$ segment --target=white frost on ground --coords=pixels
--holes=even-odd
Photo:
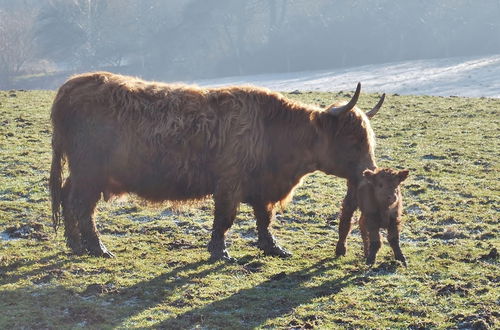
[[[479,97],[493,97],[500,98],[500,54],[486,57],[468,57],[426,60],[421,60],[369,65],[331,70],[284,73],[234,77],[196,81],[199,85],[206,86],[239,85],[249,84],[266,87],[273,90],[284,91],[302,90],[307,91],[347,91],[354,90],[357,82],[362,82],[362,92],[378,92],[421,95]]]

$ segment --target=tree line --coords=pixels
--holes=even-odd
[[[22,86],[23,82],[60,73],[105,70],[137,75],[150,79],[171,81],[234,75],[321,69],[413,59],[491,54],[500,52],[500,2],[496,0],[433,0],[411,1],[373,0],[136,0],[0,0],[0,89]]]

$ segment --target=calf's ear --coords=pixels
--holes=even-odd
[[[372,170],[371,170],[368,169],[363,172],[363,176],[367,179],[367,181],[371,183],[372,181],[373,183],[373,178],[375,174]]]
[[[402,170],[398,172],[399,181],[402,182],[408,177],[409,171],[410,170]]]

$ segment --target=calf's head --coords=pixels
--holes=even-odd
[[[389,207],[397,203],[399,197],[398,188],[401,182],[402,182],[408,177],[409,171],[407,170],[396,171],[388,168],[377,168],[374,170],[366,170],[363,172],[363,176],[369,184],[373,186],[374,196],[377,203],[380,207]]]

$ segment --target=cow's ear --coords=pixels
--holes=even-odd
[[[373,180],[375,173],[371,170],[368,169],[363,172],[363,176],[367,179],[368,182],[372,183],[373,181]]]
[[[409,174],[409,170],[402,170],[398,172],[398,177],[400,182],[402,182],[407,178]]]

